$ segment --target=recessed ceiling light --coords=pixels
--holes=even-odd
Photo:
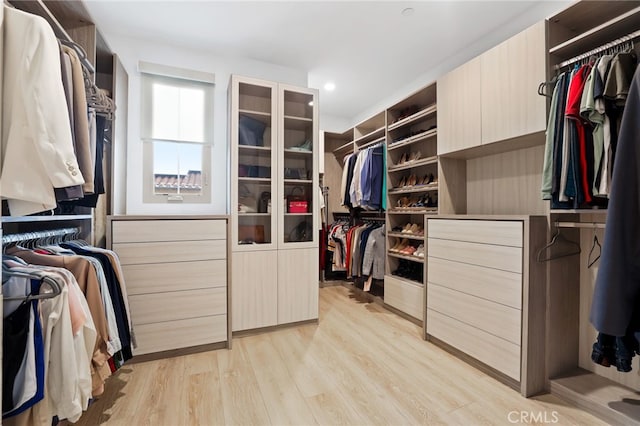
[[[332,91],[335,90],[336,86],[335,83],[331,82],[326,82],[324,86],[324,89],[328,91]]]
[[[313,104],[313,101],[311,101],[307,104],[310,106],[313,106],[314,102]]]
[[[404,16],[408,16],[412,15],[415,11],[414,8],[409,7],[404,9],[403,9],[401,13]]]

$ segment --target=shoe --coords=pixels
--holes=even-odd
[[[421,152],[419,151],[416,152],[411,154],[408,159],[408,162],[414,162],[419,160],[421,156]]]
[[[413,254],[414,256],[423,257],[425,256],[424,245],[425,244],[420,244],[417,248],[415,252]]]
[[[289,148],[290,150],[303,151],[311,152],[312,151],[313,143],[312,141],[307,139],[301,143],[295,146],[293,146]]]
[[[416,247],[409,245],[402,250],[401,249],[401,254],[412,256],[416,250]]]
[[[403,176],[395,189],[405,187],[407,184],[407,177],[405,176],[404,178]]]
[[[408,233],[412,225],[411,223],[407,223],[404,228],[403,227],[401,233]]]
[[[395,245],[388,250],[391,252],[397,252],[399,247],[401,246],[401,241],[402,240],[398,239]]]
[[[409,157],[407,153],[403,153],[400,159],[400,160],[396,165],[396,166],[400,166],[407,162]]]
[[[417,182],[417,178],[416,175],[412,174],[409,178],[406,183],[406,186],[415,186]]]

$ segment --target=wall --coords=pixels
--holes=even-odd
[[[227,131],[228,124],[227,101],[227,90],[231,73],[302,86],[307,86],[307,72],[248,59],[214,56],[208,53],[165,45],[159,45],[152,41],[119,37],[106,33],[105,38],[114,52],[117,52],[129,76],[127,169],[126,214],[226,214],[228,210],[228,181],[229,155]],[[214,112],[214,146],[212,150],[212,204],[142,204],[142,172],[143,152],[140,137],[140,75],[137,70],[137,65],[140,60],[161,64],[214,73],[216,77]]]
[[[457,52],[452,52],[451,56],[437,67],[428,70],[412,81],[408,82],[399,89],[388,96],[383,97],[379,102],[369,107],[351,119],[351,127],[387,108],[405,98],[412,93],[433,82],[448,72],[465,63],[538,22],[539,22],[567,7],[572,2],[568,0],[556,0],[552,1],[541,1],[531,8],[527,12],[497,28],[469,45],[464,50]]]

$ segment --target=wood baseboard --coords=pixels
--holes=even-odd
[[[182,356],[222,349],[230,349],[230,341],[226,342],[222,342],[209,344],[177,349],[134,356],[131,360],[127,361],[127,363],[138,363],[167,358]]]
[[[271,326],[252,329],[246,330],[234,331],[232,335],[235,338],[247,336],[255,335],[278,330],[288,328],[304,325],[317,324],[319,323],[319,319],[314,319],[296,322]]]

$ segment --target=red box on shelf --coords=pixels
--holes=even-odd
[[[308,202],[304,200],[300,200],[302,201],[289,201],[288,204],[288,213],[308,213]]]

